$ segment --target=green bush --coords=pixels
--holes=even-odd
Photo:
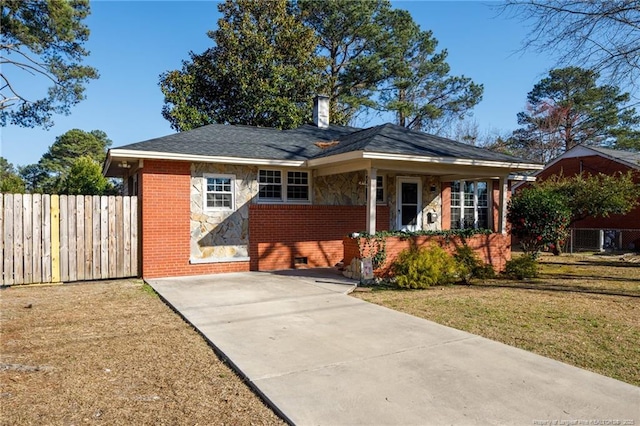
[[[526,254],[536,257],[543,248],[550,244],[557,245],[568,238],[568,227],[571,216],[571,210],[567,197],[551,189],[539,186],[532,186],[514,194],[508,204],[508,211],[507,218],[511,225],[511,234],[519,238],[522,248]]]
[[[527,278],[533,278],[538,276],[538,264],[534,256],[526,254],[512,259],[506,263],[505,272],[506,276],[520,280]]]
[[[493,268],[490,264],[485,264],[469,246],[465,245],[456,248],[454,257],[458,264],[459,274],[461,279],[464,283],[468,284],[472,278],[478,278],[483,279],[492,278],[496,275]]]
[[[459,269],[457,263],[454,258],[443,249],[438,246],[431,246],[430,248],[412,249],[401,252],[393,264],[392,269],[396,285],[402,288],[421,289],[436,285],[443,285],[450,284],[457,280],[459,273]]]

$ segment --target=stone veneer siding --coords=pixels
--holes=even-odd
[[[192,262],[247,260],[249,255],[249,206],[258,192],[257,175],[258,167],[202,163],[192,163],[191,168],[190,231],[190,258]],[[215,174],[233,175],[235,179],[234,192],[235,210],[231,211],[221,210],[208,210],[204,208],[204,192],[206,185],[204,175]]]
[[[385,175],[386,189],[387,189],[386,196],[387,202],[390,208],[390,229],[397,229],[397,190],[396,177],[420,177],[422,186],[422,230],[442,230],[441,221],[443,216],[442,209],[442,200],[440,195],[441,187],[440,181],[437,177],[403,174],[390,173]],[[437,220],[433,223],[428,223],[426,214],[430,211],[435,212],[438,216]],[[437,191],[431,192],[431,186],[435,186]]]

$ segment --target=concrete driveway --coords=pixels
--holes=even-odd
[[[255,272],[147,280],[153,288],[203,334],[265,400],[290,423],[301,425],[464,425],[468,424],[579,425],[640,425],[640,388],[474,335],[358,300],[347,295],[354,285],[331,269],[272,273]]]

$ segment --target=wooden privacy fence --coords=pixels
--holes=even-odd
[[[60,282],[130,277],[138,275],[138,208],[137,197],[115,196],[80,196],[29,194],[0,194],[0,236],[1,250],[0,275],[3,285]]]

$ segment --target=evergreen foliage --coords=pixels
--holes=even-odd
[[[36,1],[14,0],[3,0],[1,4],[2,12],[0,23],[3,38],[0,42],[0,59],[3,68],[0,72],[0,123],[3,127],[8,123],[25,127],[42,127],[47,128],[53,125],[52,114],[68,114],[71,107],[84,99],[84,86],[92,79],[98,78],[98,73],[94,68],[80,64],[89,53],[81,46],[88,40],[89,30],[83,21],[90,13],[89,0],[46,0]],[[50,86],[45,96],[37,100],[30,87],[19,87],[11,81],[12,73],[30,73],[33,82],[46,81]]]

